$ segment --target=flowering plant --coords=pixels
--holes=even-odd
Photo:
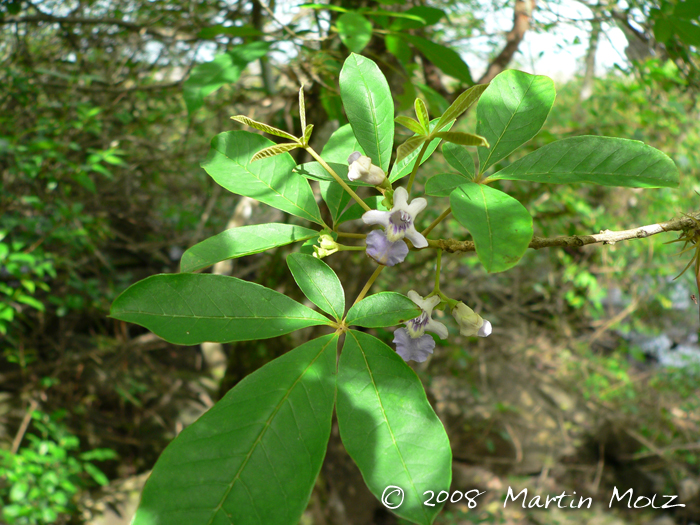
[[[488,175],[487,171],[540,131],[554,102],[555,92],[551,79],[510,70],[499,75],[488,85],[474,85],[459,96],[443,115],[431,121],[421,99],[415,105],[417,120],[404,116],[394,117],[394,106],[386,79],[373,61],[353,53],[346,61],[340,75],[340,92],[349,124],[334,132],[320,155],[308,144],[314,126],[306,123],[303,89],[300,93],[301,137],[239,115],[234,120],[289,141],[279,144],[247,131],[228,131],[215,137],[203,167],[217,183],[234,193],[253,198],[295,216],[306,224],[264,224],[231,229],[193,246],[183,254],[180,274],[156,275],[132,285],[112,304],[111,317],[143,325],[167,341],[183,345],[271,338],[314,325],[328,326],[329,333],[307,342],[262,367],[238,383],[218,403],[184,431],[163,452],[145,486],[134,525],[235,523],[240,524],[297,524],[306,506],[325,455],[334,407],[342,441],[378,499],[390,484],[402,488],[406,499],[393,512],[414,523],[431,524],[442,505],[424,505],[426,491],[448,490],[451,479],[451,453],[448,438],[408,360],[425,361],[436,346],[431,332],[444,339],[450,335],[448,327],[432,318],[433,309],[449,308],[462,335],[488,337],[493,326],[461,301],[447,296],[439,288],[442,252],[455,251],[456,239],[430,239],[430,233],[449,213],[470,232],[478,258],[488,272],[502,272],[517,264],[533,239],[532,217],[521,203],[488,183],[498,179],[555,183],[583,182],[634,187],[677,186],[679,175],[672,161],[661,152],[634,140],[592,136],[566,138],[549,144]],[[311,309],[274,290],[236,278],[195,272],[218,262],[304,241],[315,244],[311,250],[294,252],[287,257],[288,268],[304,294],[319,310]],[[401,264],[413,249],[436,253],[435,289],[408,292],[408,297],[394,291],[367,294],[381,270]],[[348,310],[341,281],[323,259],[343,250],[365,250],[376,270]],[[411,196],[417,171],[443,141],[442,153],[456,172],[433,175],[425,184],[425,197]],[[365,234],[346,235],[339,227],[350,218],[361,218],[367,227],[365,244],[343,245],[338,237],[358,238]],[[450,130],[453,124],[478,99],[476,134]],[[428,199],[449,198],[449,205],[431,224],[422,224],[420,215]],[[392,327],[404,323],[394,334],[395,350],[373,335],[352,328]],[[372,209],[352,188],[371,186],[382,195],[383,209]],[[392,166],[395,120],[415,134],[399,146]],[[308,181],[317,181],[331,221],[324,220]],[[315,161],[297,166],[288,151],[304,148]],[[478,170],[466,146],[476,146]],[[336,350],[342,335],[344,340],[339,359]]]

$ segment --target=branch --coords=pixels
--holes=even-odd
[[[694,218],[700,220],[700,212],[694,212],[689,216],[660,223],[643,226],[627,230],[619,231],[602,230],[600,234],[565,236],[547,238],[534,236],[528,248],[537,249],[556,247],[579,247],[590,244],[602,243],[611,245],[621,241],[644,238],[664,232],[688,230],[696,225]],[[428,240],[429,247],[441,249],[450,253],[475,251],[474,241],[459,241],[455,239]]]
[[[513,28],[506,36],[506,44],[501,52],[489,65],[485,73],[477,82],[477,84],[484,84],[488,83],[496,76],[504,70],[518,49],[519,45],[530,26],[530,20],[533,12],[536,6],[536,0],[515,0]]]
[[[32,399],[18,430],[18,431],[13,441],[11,449],[11,454],[16,454],[20,448],[21,442],[26,432],[31,421],[32,415],[38,404],[37,400]]]
[[[115,25],[136,32],[142,32],[166,39],[173,38],[177,31],[169,31],[173,34],[162,33],[146,25],[142,25],[115,18],[98,18],[76,17],[59,17],[48,14],[37,14],[39,15],[17,16],[12,16],[0,18],[0,25],[6,24],[23,23],[36,23],[43,22],[63,24],[75,24],[98,25],[102,24],[109,25]]]
[[[137,85],[124,88],[120,88],[109,86],[94,87],[90,86],[81,86],[76,84],[60,83],[53,83],[47,82],[43,83],[43,86],[64,89],[76,89],[79,91],[101,93],[126,93],[138,91],[149,91],[166,90],[180,87],[186,79],[184,78],[180,80],[168,83],[144,85],[141,86]]]

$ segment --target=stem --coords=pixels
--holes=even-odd
[[[451,207],[449,207],[439,215],[422,233],[422,235],[426,236],[443,220],[452,212]]]
[[[367,249],[366,246],[357,246],[339,245],[338,251],[363,251]]]
[[[371,211],[371,209],[345,182],[315,151],[314,149],[307,145],[305,148],[312,156],[316,161],[320,163],[323,167],[341,186],[365,211]]]
[[[440,281],[441,266],[442,250],[438,248],[437,253],[436,268],[435,279],[434,292],[439,293],[440,289],[439,285]]]
[[[385,267],[384,265],[379,265],[375,270],[371,277],[370,277],[365,285],[355,300],[353,306],[363,299],[367,293],[374,282]]]
[[[407,185],[407,192],[410,194],[415,177],[419,166],[426,151],[430,141],[426,140],[423,144],[419,153],[416,159],[414,166],[410,175],[409,181]]]
[[[367,234],[356,233],[344,232],[336,232],[339,237],[346,237],[353,238],[362,239],[366,238]]]

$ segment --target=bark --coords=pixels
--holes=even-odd
[[[536,0],[516,0],[514,11],[514,18],[513,27],[506,37],[506,44],[502,50],[490,64],[483,76],[476,82],[480,84],[489,83],[496,76],[504,70],[512,59],[525,35],[530,26],[530,22],[532,14],[536,6]]]
[[[593,20],[591,23],[592,28],[590,34],[589,45],[585,60],[585,70],[584,79],[580,95],[580,100],[587,100],[592,94],[595,75],[595,62],[601,30],[601,24],[599,20]]]

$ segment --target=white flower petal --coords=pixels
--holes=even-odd
[[[374,224],[380,225],[386,228],[390,225],[390,218],[391,212],[387,211],[371,210],[366,212],[362,215],[362,219],[365,224],[373,225]]]
[[[476,335],[480,337],[485,337],[489,336],[492,332],[492,326],[490,322],[486,320],[485,319],[483,324]]]
[[[411,214],[411,216],[415,218],[416,215],[422,211],[427,207],[427,199],[420,197],[422,198],[417,198],[412,201],[410,205],[407,206],[406,211]]]
[[[406,189],[402,187],[398,187],[394,192],[393,200],[394,202],[394,206],[391,211],[399,210],[406,211],[408,198],[408,193]]]
[[[405,238],[409,239],[415,248],[424,248],[428,246],[428,243],[425,237],[420,233],[416,231],[415,227],[411,226],[411,227],[407,229],[404,235]]]
[[[432,319],[425,325],[425,330],[434,333],[440,337],[440,339],[446,339],[448,335],[448,330],[446,326],[442,323],[438,321]]]

